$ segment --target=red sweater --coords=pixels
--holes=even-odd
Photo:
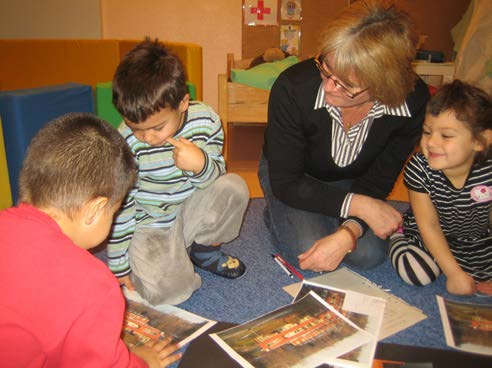
[[[118,282],[106,266],[87,251],[76,246],[61,230],[53,219],[33,207],[21,204],[18,208],[11,208],[0,212],[0,367],[147,367],[145,362],[129,352],[120,337],[124,310],[124,301]]]

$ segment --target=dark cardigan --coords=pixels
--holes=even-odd
[[[348,191],[323,185],[323,182],[328,182],[349,179],[354,180],[349,192],[368,195],[374,198],[383,199],[389,194],[407,158],[414,148],[421,134],[429,92],[425,83],[419,78],[412,93],[406,99],[412,118],[386,115],[374,120],[362,149],[356,160],[348,166],[342,168],[336,165],[331,154],[331,143],[332,119],[325,108],[314,109],[315,101],[321,81],[320,75],[312,58],[290,67],[279,76],[272,88],[269,102],[268,121],[263,152],[268,161],[271,187],[275,196],[291,207],[325,214],[334,217],[339,217],[342,204]]]

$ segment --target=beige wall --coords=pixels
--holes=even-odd
[[[11,38],[70,38],[97,39],[101,38],[100,8],[99,4],[100,0],[0,0],[0,38],[4,39]]]
[[[52,0],[0,0],[0,38],[142,38],[146,35],[169,41],[197,43],[203,47],[203,100],[217,109],[217,75],[224,72],[226,68],[226,53],[233,52],[238,59],[244,52],[246,57],[257,56],[267,48],[261,42],[267,39],[264,32],[259,39],[254,40],[242,35],[242,0],[181,0]],[[444,50],[449,60],[453,43],[448,32],[459,20],[471,0],[430,0],[396,0],[414,16],[420,32],[430,36],[424,47],[429,49]],[[271,39],[272,28],[259,26],[251,31],[266,31]],[[248,54],[242,48],[243,41],[247,41],[250,48],[259,47]],[[309,4],[327,0],[305,0],[307,19]],[[308,46],[307,34],[302,35],[301,45]],[[343,5],[345,0],[336,0]]]
[[[172,0],[144,0],[140,1],[128,0],[101,0],[102,38],[142,38],[147,35],[153,37],[157,37],[163,41],[189,42],[201,45],[203,49],[203,100],[217,109],[217,75],[226,71],[226,53],[233,52],[240,57],[241,51],[242,0],[215,0],[211,1],[195,0],[178,1]]]
[[[429,50],[443,51],[447,61],[451,61],[454,43],[450,33],[451,29],[458,23],[468,7],[470,0],[393,0],[397,5],[410,14],[415,23],[418,34],[429,36],[423,47]],[[301,28],[300,51],[300,57],[305,58],[313,55],[317,52],[321,31],[328,22],[336,17],[338,12],[347,4],[347,0],[302,0],[302,21],[293,23],[299,24]],[[246,58],[258,56],[264,52],[267,48],[279,45],[280,30],[278,26],[260,27],[253,27],[242,25],[242,56]],[[292,22],[281,20],[280,24],[287,24]]]
[[[397,2],[402,8],[406,10],[415,21],[419,34],[429,36],[422,48],[428,50],[434,50],[443,51],[447,61],[452,60],[454,43],[451,36],[451,30],[461,19],[470,4],[470,0],[397,0]]]

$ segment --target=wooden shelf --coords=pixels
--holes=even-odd
[[[226,167],[228,172],[235,173],[241,176],[247,183],[250,193],[251,198],[263,197],[263,193],[259,184],[259,181],[257,177],[258,163],[260,157],[263,144],[263,138],[266,124],[252,123],[237,123],[229,122],[227,125],[227,143],[226,147],[227,151],[226,155],[227,159]]]
[[[236,160],[231,160],[227,161],[227,168],[229,172],[231,170],[236,171],[253,171],[258,169],[258,161],[248,160],[234,161]]]
[[[444,83],[452,82],[455,70],[455,66],[453,62],[436,63],[432,63],[424,61],[414,61],[412,65],[416,73],[420,75],[423,80],[428,84],[437,87]]]
[[[228,131],[227,158],[228,162],[249,161],[253,161],[257,162],[260,156],[262,148],[265,128],[266,128],[266,124],[229,123],[228,124]]]
[[[227,172],[236,174],[242,177],[245,181],[248,187],[250,194],[250,198],[263,198],[264,196],[263,192],[261,188],[257,174],[257,169],[241,169],[235,168],[237,169],[228,169]]]

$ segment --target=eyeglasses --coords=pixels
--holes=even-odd
[[[352,99],[356,97],[369,89],[368,87],[356,92],[352,92],[354,88],[347,87],[337,80],[333,78],[333,74],[328,72],[323,66],[323,59],[320,60],[321,56],[319,53],[314,59],[316,65],[322,76],[327,79],[331,79],[337,89],[341,91],[348,97]]]

